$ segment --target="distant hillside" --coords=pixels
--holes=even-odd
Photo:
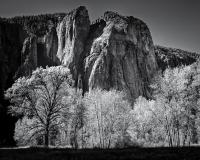
[[[167,67],[172,67],[172,68],[183,65],[189,65],[195,62],[200,58],[200,54],[198,53],[186,51],[179,49],[171,48],[160,46],[155,46],[155,53],[157,61],[159,68],[163,70]]]
[[[53,26],[57,26],[58,22],[62,21],[62,20],[66,15],[66,13],[57,13],[53,14],[45,14],[29,16],[18,16],[11,18],[0,18],[0,23],[4,23],[17,24],[21,25],[29,34],[34,34],[38,36],[42,36],[46,34],[49,30],[49,28]]]

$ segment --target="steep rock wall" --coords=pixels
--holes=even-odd
[[[74,10],[68,14],[66,16],[63,20],[58,26],[57,28],[58,40],[58,47],[57,56],[62,64],[66,66],[70,69],[74,79],[76,83],[77,83],[79,75],[82,75],[81,70],[82,65],[83,61],[83,54],[85,42],[88,35],[90,26],[90,22],[88,12],[86,8],[81,6],[75,10]]]
[[[138,19],[131,17],[124,17],[112,12],[106,12],[103,19],[106,23],[105,27],[97,26],[97,30],[102,29],[99,33],[103,33],[94,38],[94,40],[91,46],[90,52],[85,61],[85,81],[87,81],[86,88],[90,90],[90,89],[98,87],[105,89],[109,89],[114,88],[120,90],[125,90],[133,101],[140,95],[148,97],[149,95],[148,85],[151,79],[157,68],[157,65],[154,52],[154,47],[150,32],[148,28],[145,23]]]
[[[52,27],[49,32],[45,35],[37,38],[37,66],[41,66],[44,67],[49,66],[53,66],[60,65],[60,61],[56,55],[58,48],[58,39],[56,29],[55,27]]]
[[[56,55],[57,50],[58,46],[58,41],[56,29],[54,27],[45,35],[40,37],[36,37],[38,36],[32,34],[27,37],[24,41],[23,46],[21,53],[21,61],[20,63],[21,65],[18,69],[16,73],[16,77],[26,76],[31,74],[33,70],[37,68],[38,67],[55,66],[60,64],[60,62]]]

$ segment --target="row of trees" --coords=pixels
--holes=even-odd
[[[135,120],[136,120],[134,128],[137,135],[137,139],[149,145],[156,145],[179,146],[184,146],[198,143],[199,136],[200,122],[200,109],[199,105],[200,73],[200,63],[189,66],[176,68],[174,69],[167,69],[163,74],[159,74],[155,79],[153,84],[151,86],[154,90],[154,100],[147,100],[143,97],[139,97],[136,102],[134,107]]]
[[[54,145],[70,145],[75,148],[93,147],[108,148],[116,146],[119,143],[123,143],[127,133],[126,132],[129,126],[130,119],[130,112],[131,106],[125,98],[125,95],[121,92],[113,90],[114,91],[105,91],[97,89],[87,93],[82,98],[82,91],[73,88],[73,82],[69,71],[66,67],[58,66],[60,67],[39,68],[34,71],[30,77],[26,77],[20,78],[14,83],[12,87],[7,90],[6,97],[10,99],[12,105],[9,110],[10,113],[16,116],[21,117],[16,125],[15,132],[15,139],[19,145],[27,145],[44,144],[45,146]]]
[[[10,100],[12,105],[9,110],[10,113],[20,118],[16,125],[15,132],[15,139],[19,145],[33,145],[42,144],[47,146],[51,145],[62,146],[71,146],[75,148],[90,148],[97,147],[102,148],[119,147],[123,147],[137,144],[151,146],[158,146],[162,145],[167,146],[183,146],[198,143],[200,125],[199,102],[200,74],[200,62],[194,65],[172,69],[167,69],[164,73],[160,73],[155,77],[154,82],[151,86],[153,93],[153,100],[148,100],[143,97],[139,97],[135,102],[133,107],[128,101],[124,92],[113,90],[107,91],[99,89],[92,90],[82,96],[82,91],[73,88],[73,82],[69,70],[62,66],[46,68],[47,69],[39,68],[34,71],[30,77],[19,78],[6,92],[6,97]]]

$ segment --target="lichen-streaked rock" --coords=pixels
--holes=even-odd
[[[60,65],[61,63],[56,54],[58,49],[58,39],[56,29],[55,27],[52,27],[47,34],[41,37],[37,37],[37,66],[47,67],[45,66],[49,65],[47,66],[53,66]]]
[[[22,76],[27,76],[31,74],[33,70],[37,67],[37,37],[33,36],[29,36],[31,37],[27,37],[24,41],[23,46],[21,53],[21,62],[18,64],[22,64],[18,67],[18,70],[16,71],[14,79],[15,79]]]
[[[109,89],[113,88],[126,91],[132,100],[136,98],[140,95],[149,97],[148,89],[148,85],[151,79],[157,68],[157,65],[154,52],[154,47],[150,32],[148,28],[145,23],[138,19],[131,17],[124,17],[112,12],[106,12],[103,19],[106,23],[105,27],[102,28],[101,35],[97,36],[92,43],[89,55],[86,57],[85,72],[85,80],[87,81],[86,88],[90,90],[90,89],[98,87],[105,89]],[[99,29],[98,25],[95,29]],[[101,20],[100,24],[104,22]]]
[[[88,35],[90,26],[90,22],[88,12],[85,7],[80,7],[78,8],[69,13],[58,26],[57,28],[58,40],[58,47],[57,56],[62,64],[66,65],[70,69],[73,76],[73,77],[77,83],[79,75],[79,74],[83,74],[78,71],[82,70],[80,68],[82,65],[84,56],[82,55],[84,50],[85,42]]]
[[[39,37],[38,37],[35,35],[31,34],[24,40],[23,47],[21,53],[21,60],[20,64],[21,64],[17,71],[15,75],[16,78],[22,76],[26,76],[31,74],[33,70],[40,66],[44,67],[49,66],[53,66],[58,65],[61,63],[60,62],[56,55],[57,50],[58,46],[58,42],[56,30],[53,26],[46,35]]]

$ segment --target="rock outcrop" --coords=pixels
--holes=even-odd
[[[149,95],[148,85],[153,75],[156,71],[157,65],[154,53],[154,47],[150,32],[146,24],[140,20],[132,17],[125,17],[121,16],[116,13],[112,12],[106,12],[102,20],[100,20],[97,24],[93,24],[92,29],[96,36],[92,34],[92,38],[89,37],[89,40],[93,39],[92,44],[90,42],[91,47],[88,47],[90,52],[85,55],[87,55],[85,63],[85,82],[86,88],[90,90],[90,89],[98,87],[105,89],[109,89],[113,88],[126,91],[132,100],[136,98],[141,95],[148,97]]]
[[[86,40],[89,32],[90,26],[90,22],[88,12],[86,8],[81,6],[75,10],[74,10],[68,14],[66,16],[63,20],[58,26],[57,28],[58,40],[58,47],[57,56],[61,63],[62,64],[68,67],[71,71],[73,77],[76,83],[77,83],[79,75],[82,75],[82,67],[84,55],[83,54],[85,43]]]

